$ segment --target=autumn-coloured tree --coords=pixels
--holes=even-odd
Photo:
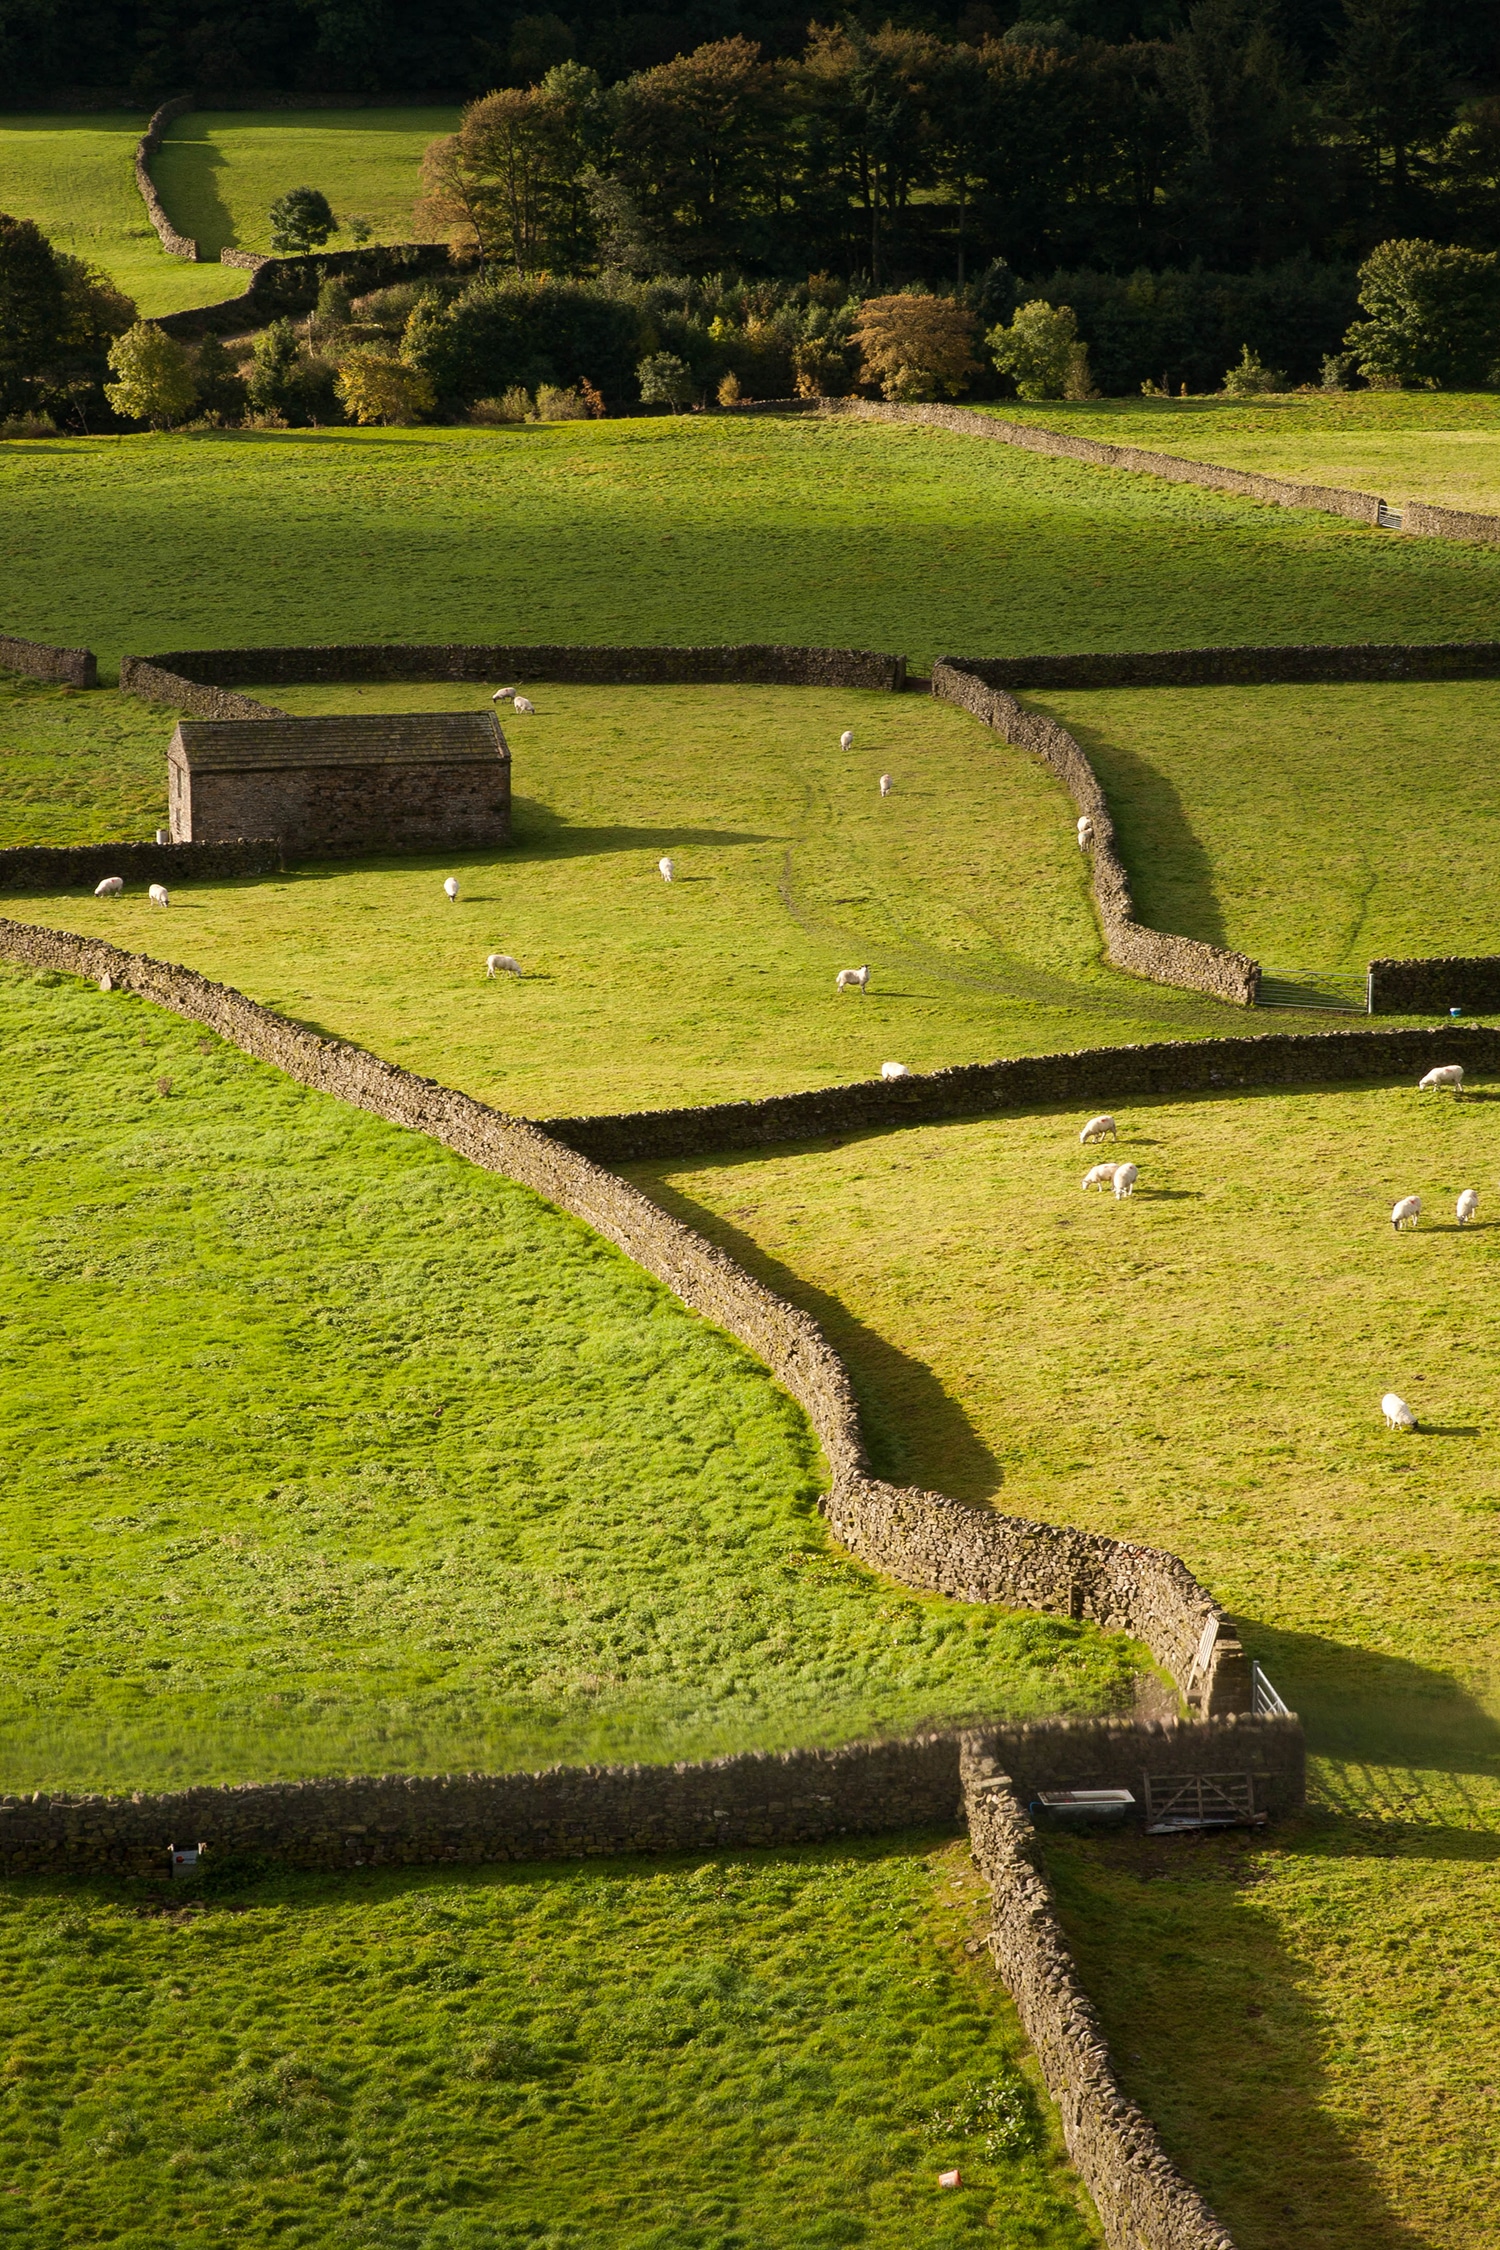
[[[866,300],[850,334],[862,353],[861,381],[878,384],[887,400],[906,401],[930,398],[940,391],[951,397],[960,396],[980,366],[973,353],[975,318],[950,298],[903,294]]]
[[[357,346],[340,358],[335,386],[340,402],[356,422],[363,425],[409,426],[421,420],[435,405],[434,387],[423,372],[367,346]]]

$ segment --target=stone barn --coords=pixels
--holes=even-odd
[[[171,841],[215,843],[278,838],[287,850],[438,848],[504,843],[510,827],[510,753],[497,719],[490,712],[179,722],[168,748]]]

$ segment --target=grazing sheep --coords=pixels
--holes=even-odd
[[[1400,1231],[1404,1228],[1415,1230],[1422,1207],[1420,1195],[1413,1195],[1401,1199],[1394,1205],[1391,1216],[1393,1230]]]
[[[525,715],[535,715],[535,707],[531,700],[520,694],[513,696],[513,708],[517,713]]]
[[[1090,1145],[1107,1137],[1118,1138],[1118,1130],[1115,1118],[1110,1113],[1102,1113],[1088,1121],[1079,1133],[1080,1145]]]
[[[888,797],[893,791],[893,777],[889,774],[883,774],[879,780],[879,790],[882,798]]]
[[[510,955],[497,952],[486,956],[486,977],[492,979],[498,971],[511,974],[519,978],[523,975],[520,964]]]
[[[443,889],[450,902],[456,903],[459,895],[459,884],[456,878],[450,877],[444,881]]]
[[[123,878],[116,876],[111,876],[103,879],[96,887],[94,895],[98,897],[116,896],[122,893],[125,888]]]
[[[1399,1395],[1393,1392],[1388,1392],[1382,1396],[1381,1405],[1387,1428],[1393,1430],[1415,1431],[1418,1426],[1416,1418],[1411,1409]]]
[[[491,701],[496,703],[513,700],[517,691],[512,687],[507,687],[495,691]]]
[[[881,1076],[883,1080],[892,1080],[905,1078],[910,1075],[909,1067],[897,1061],[887,1061],[881,1065]]]
[[[1456,1208],[1457,1223],[1462,1227],[1471,1223],[1477,1214],[1479,1203],[1477,1191],[1466,1188],[1458,1197]]]
[[[1097,1187],[1101,1189],[1112,1184],[1120,1166],[1114,1160],[1093,1166],[1085,1176],[1081,1184],[1084,1190]]]
[[[1077,837],[1079,849],[1086,850],[1093,841],[1094,831],[1092,820],[1086,815],[1080,817],[1077,823]]]
[[[154,883],[149,886],[148,896],[153,903],[163,907],[169,906],[169,895],[167,890],[162,884]]]
[[[866,995],[870,972],[867,964],[857,969],[841,970],[836,977],[836,991],[840,992],[847,988],[855,988],[859,990],[862,997]]]
[[[854,745],[854,735],[852,730],[845,730],[840,737],[840,750],[847,753]]]
[[[1132,1195],[1138,1175],[1138,1167],[1132,1162],[1126,1162],[1115,1165],[1112,1182],[1115,1199],[1121,1199]]]
[[[1462,1096],[1464,1077],[1464,1066],[1455,1064],[1435,1067],[1419,1080],[1419,1090],[1444,1090],[1451,1087],[1456,1099]]]
[[[670,856],[663,856],[658,863],[658,870],[664,881],[670,884],[674,877],[674,863]]]

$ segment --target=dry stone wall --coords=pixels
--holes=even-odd
[[[149,159],[158,152],[168,123],[195,108],[195,97],[190,94],[178,97],[161,105],[150,119],[146,132],[136,147],[134,162],[136,183],[146,207],[147,213],[164,249],[172,255],[193,263],[198,259],[197,241],[181,235],[171,222],[160,200],[149,170]]]
[[[1068,2154],[1092,2196],[1110,2250],[1236,2250],[1232,2239],[1204,2200],[1171,2163],[1149,2118],[1120,2090],[1096,2009],[1082,1988],[1062,1930],[1034,1832],[998,1754],[1002,1746],[977,1737],[963,1746],[964,1796],[974,1859],[992,1889],[991,1955],[1013,1999],[1061,2118]]]
[[[51,891],[92,890],[100,880],[117,874],[132,884],[223,879],[283,871],[283,849],[276,838],[220,844],[160,844],[143,842],[51,847],[16,847],[0,849],[0,892],[36,894]]]
[[[120,690],[147,702],[167,706],[196,717],[218,720],[262,719],[284,718],[288,715],[251,697],[169,670],[158,660],[125,656],[120,663]]]
[[[932,693],[969,711],[1007,740],[1037,756],[1062,783],[1080,815],[1087,815],[1093,824],[1092,859],[1094,893],[1106,942],[1106,956],[1113,965],[1143,978],[1207,993],[1215,998],[1245,1007],[1254,1004],[1260,976],[1259,965],[1245,955],[1149,928],[1136,922],[1127,873],[1120,857],[1105,795],[1084,753],[1068,731],[1052,719],[1025,710],[1009,692],[990,686],[976,671],[943,658],[933,668]]]
[[[92,650],[55,647],[23,639],[0,636],[0,668],[53,684],[66,685],[81,689],[92,689],[98,685],[96,659]]]
[[[1449,644],[1245,645],[1166,651],[1085,653],[1000,659],[945,659],[994,689],[1025,690],[1292,684],[1402,680],[1429,681],[1500,677],[1500,641]]]
[[[234,250],[222,251],[218,262],[228,268],[249,270],[252,278],[242,294],[208,305],[157,316],[154,325],[179,340],[197,340],[208,334],[239,335],[264,326],[284,315],[297,315],[313,309],[323,277],[342,278],[356,295],[399,281],[456,269],[445,244],[404,244],[281,256]]]
[[[1093,1540],[1084,1559],[1075,1534],[1022,1524],[936,1496],[901,1490],[872,1480],[849,1375],[816,1323],[757,1282],[723,1251],[671,1218],[639,1191],[542,1130],[336,1040],[309,1032],[194,972],[70,933],[0,920],[0,958],[72,974],[131,991],[205,1026],[289,1076],[435,1139],[484,1168],[507,1175],[579,1218],[761,1359],[809,1416],[831,1466],[833,1490],[825,1505],[831,1524],[869,1564],[906,1583],[931,1585],[936,1539],[972,1523],[959,1571],[983,1572],[989,1598],[1102,1621],[1143,1641],[1205,1712],[1249,1707],[1249,1680],[1235,1628],[1209,1595],[1174,1558],[1119,1542]],[[1044,1568],[1040,1550],[1055,1536],[1061,1562]],[[1207,1647],[1206,1665],[1195,1669],[1188,1654]]]
[[[1500,542],[1500,516],[1449,509],[1422,501],[1408,500],[1402,508],[1402,529],[1417,534],[1486,542]]]
[[[698,647],[372,644],[359,646],[313,645],[180,652],[122,659],[121,686],[160,702],[174,699],[161,691],[161,682],[206,694],[253,685],[315,685],[370,681],[564,682],[582,684],[754,684],[847,687],[899,692],[905,684],[905,657],[875,652],[753,644]],[[252,712],[204,711],[205,716],[251,716],[266,711],[258,704]]]
[[[1406,1014],[1445,1013],[1454,1006],[1467,1010],[1500,1010],[1500,957],[1436,957],[1413,959],[1376,959],[1368,967],[1369,1013],[1373,1014]]]

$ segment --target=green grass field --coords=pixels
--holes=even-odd
[[[1055,461],[915,427],[701,416],[518,428],[225,433],[5,445],[0,461],[13,570],[5,628],[44,641],[92,645],[109,664],[125,651],[316,640],[666,642],[781,641],[900,650],[910,657],[1235,642],[1488,637],[1500,606],[1500,548],[1402,538],[1332,519]]]
[[[230,1876],[199,1903],[131,1890],[12,1882],[0,1889],[0,2052],[4,2057],[0,2241],[42,2250],[167,2239],[199,2250],[571,2250],[888,2250],[991,2242],[1079,2250],[1098,2242],[1010,2006],[989,1969],[964,1956],[980,1897],[963,1845],[913,1836],[795,1851],[456,1873]],[[940,2192],[938,2170],[958,2162],[964,2191]]]
[[[761,1367],[578,1224],[430,1143],[300,1087],[142,1002],[7,969],[0,978],[5,1067],[4,1393],[5,1594],[0,1787],[150,1787],[353,1771],[508,1768],[601,1757],[665,1758],[860,1736],[978,1710],[1094,1707],[1130,1692],[1127,1649],[1069,1624],[898,1592],[830,1554],[813,1507],[821,1464],[806,1423]]]
[[[1077,1118],[1046,1114],[899,1132],[763,1155],[631,1168],[637,1180],[821,1321],[853,1372],[880,1469],[901,1479],[1170,1549],[1214,1588],[1309,1731],[1327,1822],[1268,1845],[1250,1896],[1220,1884],[1197,1906],[1190,1846],[1179,1877],[1138,1893],[1123,1877],[1078,1907],[1088,1974],[1106,1989],[1127,2078],[1244,2243],[1358,2246],[1500,2239],[1472,2199],[1492,2160],[1487,1998],[1500,1854],[1500,1584],[1493,1533],[1500,1502],[1500,1323],[1490,1292],[1500,1248],[1491,1097],[1457,1103],[1408,1088],[1118,1104],[1122,1150],[1142,1166],[1133,1202],[1081,1195]],[[1262,1947],[1294,2036],[1236,2041],[1220,2002],[1221,1943],[1232,1963]],[[1434,1959],[1399,1960],[1424,1924],[1442,1925],[1441,1962],[1475,1958],[1477,1977],[1445,2011]],[[1425,1429],[1411,1440],[1386,1435],[1377,1401],[1388,1386],[1412,1400]],[[1416,1234],[1393,1235],[1390,1205],[1415,1191],[1427,1207]],[[1452,1206],[1464,1185],[1480,1189],[1480,1224],[1459,1231]],[[1196,2025],[1204,2076],[1183,2072],[1184,2027]],[[1209,1934],[1164,1942],[1178,1905]],[[1319,2121],[1297,2139],[1285,2126],[1294,2099]],[[1409,1887],[1374,1862],[1393,1850],[1411,1870]],[[1358,2200],[1339,2206],[1338,2180],[1363,2182]],[[1288,2201],[1303,2231],[1277,2231]]]
[[[434,138],[455,130],[457,107],[343,110],[193,111],[171,122],[152,170],[159,196],[177,228],[198,241],[200,256],[216,258],[226,246],[270,253],[269,206],[290,188],[307,184],[324,191],[341,223],[356,214],[370,222],[376,242],[414,241],[413,207],[419,195],[421,154]],[[347,245],[348,235],[338,236],[332,247]]]
[[[244,277],[218,265],[193,265],[163,252],[134,183],[133,153],[149,119],[147,110],[134,113],[0,115],[0,210],[36,221],[57,248],[101,267],[135,302],[143,318],[214,302],[240,293]]]
[[[1376,493],[1398,509],[1410,498],[1482,513],[1500,513],[1500,393],[1355,392],[1299,393],[1240,400],[1206,396],[1184,399],[1114,398],[1078,405],[1010,401],[985,410],[1107,443],[1126,444],[1277,476]]]

